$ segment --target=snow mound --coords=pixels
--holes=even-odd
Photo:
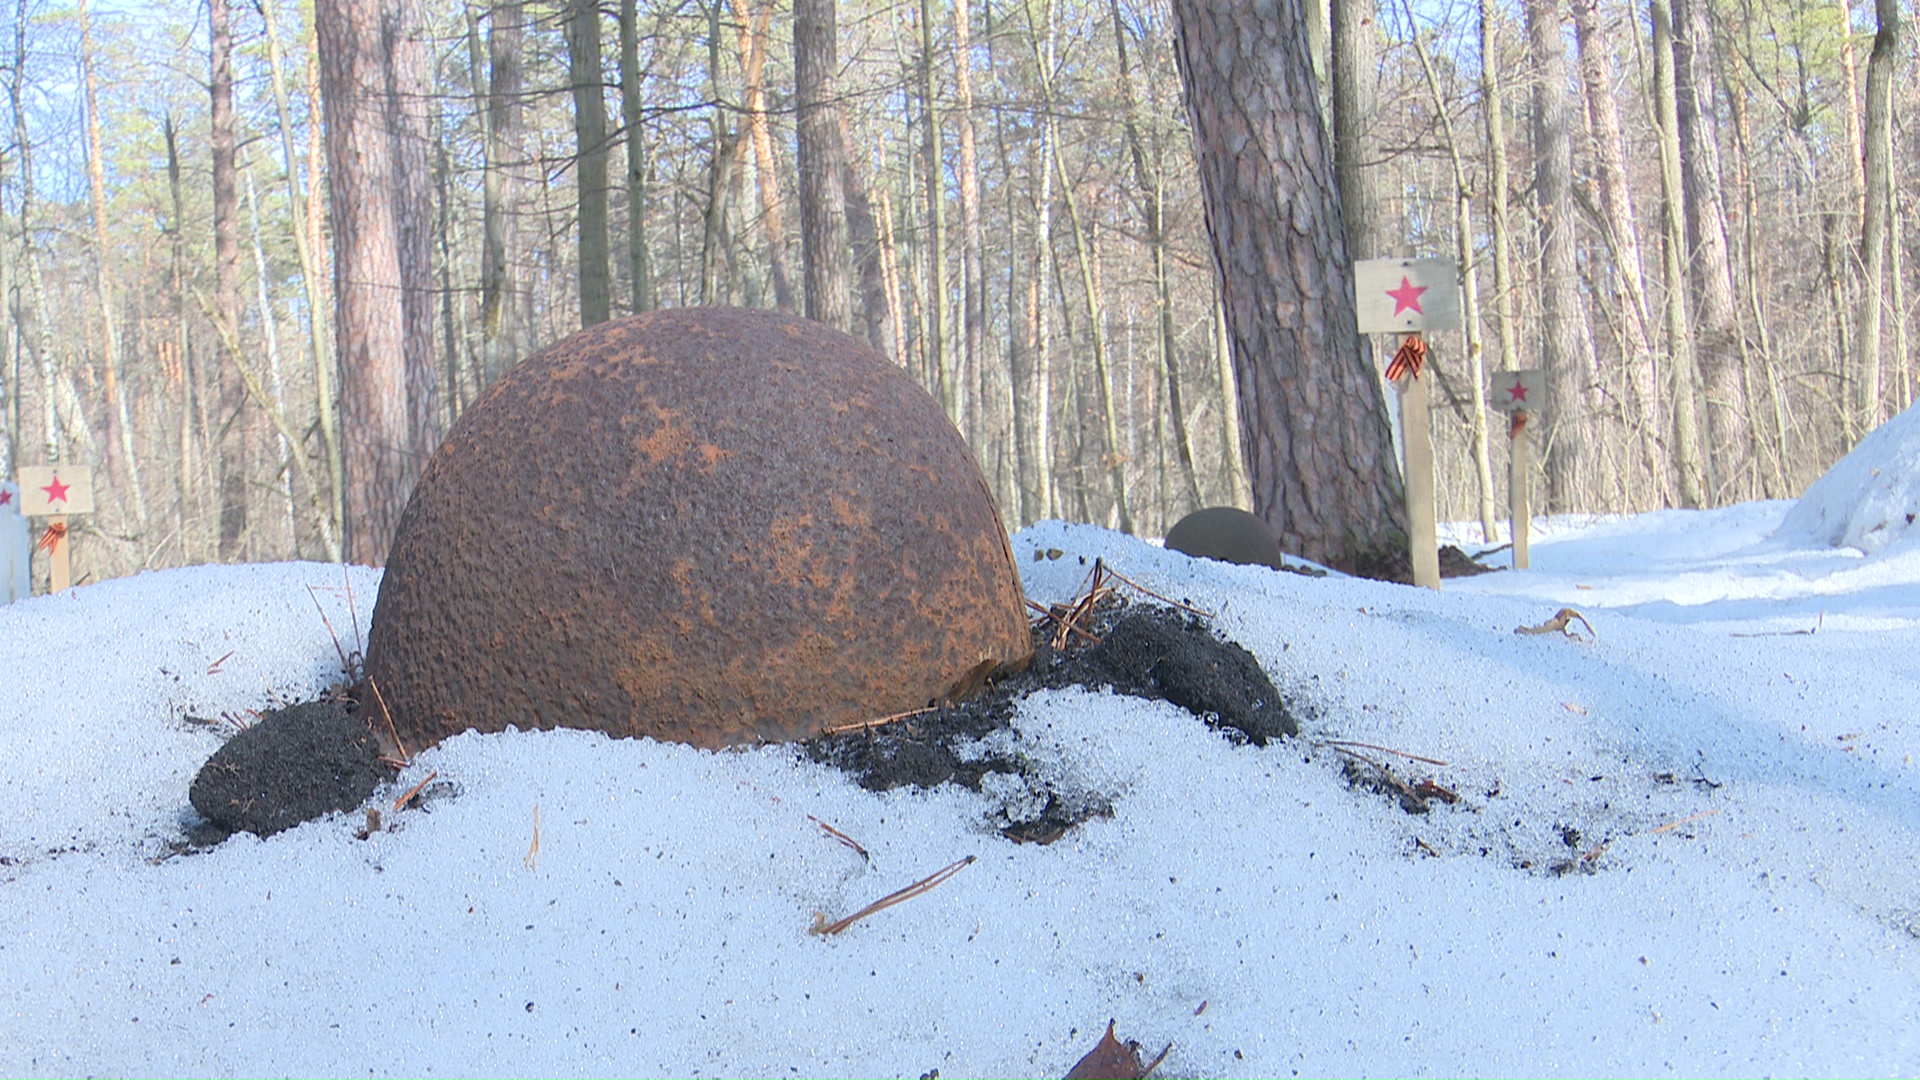
[[[1856,448],[1810,486],[1783,521],[1775,537],[1791,542],[1834,547],[1851,547],[1873,556],[1906,538],[1920,512],[1920,406],[1914,406],[1891,419],[1863,438]]]

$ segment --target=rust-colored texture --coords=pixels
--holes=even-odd
[[[374,614],[366,667],[410,752],[462,731],[574,727],[709,746],[809,738],[827,727],[905,711],[977,684],[981,673],[1019,665],[1031,654],[1022,593],[1000,515],[967,446],[932,398],[863,342],[815,323],[764,311],[681,308],[595,325],[525,360],[466,411],[432,459],[399,524]]]

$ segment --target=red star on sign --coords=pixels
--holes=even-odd
[[[56,473],[50,484],[40,489],[47,493],[49,503],[67,501],[70,485],[61,483]]]
[[[4,506],[10,504],[13,498],[13,494],[10,490],[0,489],[0,506]]]
[[[1418,314],[1424,314],[1420,304],[1420,296],[1430,287],[1413,285],[1408,277],[1403,275],[1399,288],[1387,292],[1388,296],[1394,299],[1395,303],[1394,315],[1396,316],[1409,309]]]
[[[1523,382],[1517,379],[1509,390],[1510,401],[1514,401],[1523,402],[1527,401],[1527,391]]]

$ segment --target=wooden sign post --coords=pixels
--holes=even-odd
[[[1527,431],[1530,419],[1543,411],[1546,397],[1544,371],[1539,369],[1495,373],[1489,400],[1498,408],[1510,414],[1510,504],[1514,570],[1528,569],[1530,565],[1530,484],[1531,476],[1530,447]]]
[[[39,547],[49,553],[50,591],[56,593],[68,588],[71,582],[70,539],[68,532],[68,515],[92,513],[94,509],[91,469],[83,466],[20,467],[21,512],[28,517],[44,517],[48,519]]]
[[[1421,372],[1428,351],[1423,332],[1458,328],[1461,316],[1458,268],[1453,260],[1442,258],[1365,260],[1355,263],[1357,319],[1361,333],[1393,333],[1403,335],[1386,376],[1399,392],[1410,559],[1415,585],[1436,589],[1441,588],[1436,530],[1434,467],[1430,423],[1429,379]]]

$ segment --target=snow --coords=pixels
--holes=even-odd
[[[1046,847],[1010,844],[987,824],[998,797],[952,788],[872,794],[785,746],[715,753],[575,732],[466,734],[425,752],[375,799],[389,827],[358,840],[364,814],[333,815],[264,840],[240,835],[205,853],[164,857],[187,821],[191,775],[246,713],[320,691],[364,638],[378,572],[304,563],[153,572],[0,607],[0,754],[14,780],[0,791],[0,1074],[412,1075],[1062,1075],[1116,1017],[1120,1038],[1173,1048],[1159,1075],[1703,1074],[1912,1074],[1920,1060],[1920,775],[1920,562],[1900,543],[1867,554],[1789,530],[1791,503],[1765,504],[1540,525],[1530,571],[1451,580],[1443,592],[1202,562],[1094,527],[1045,522],[1014,536],[1013,550],[1035,600],[1070,598],[1097,557],[1144,587],[1212,611],[1304,711],[1302,740],[1237,748],[1173,706],[1081,691],[1037,694],[1018,713],[1020,743],[1058,784],[1109,796],[1116,810]],[[1356,747],[1406,780],[1431,779],[1462,796],[1419,817],[1345,780],[1336,738],[1446,761],[1444,767]],[[827,938],[807,932],[970,855],[948,881]],[[1582,611],[1598,638],[1515,634],[1565,606]],[[396,796],[434,772],[436,799],[393,813]],[[866,859],[822,829],[824,822],[863,845]]]

